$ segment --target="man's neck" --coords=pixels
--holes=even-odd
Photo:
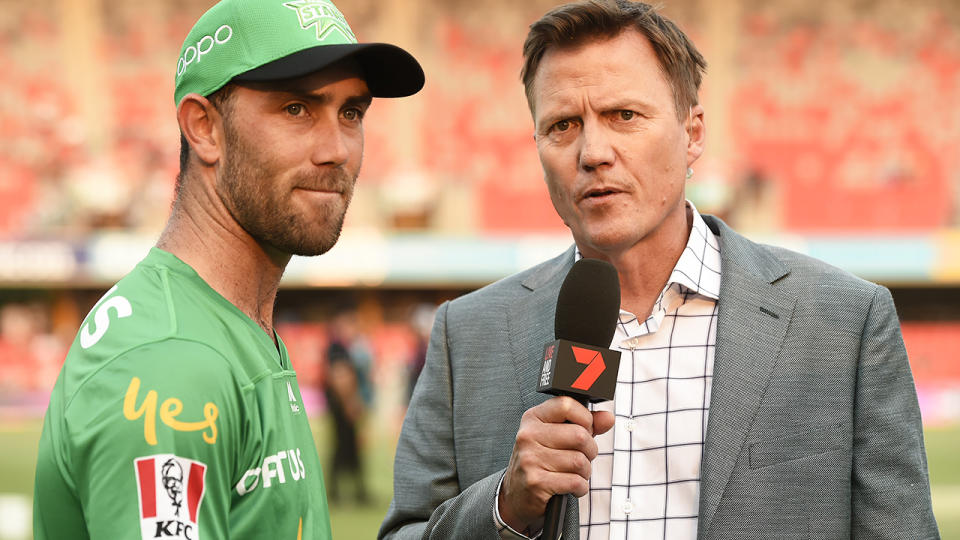
[[[156,246],[171,253],[194,269],[207,284],[256,322],[275,341],[273,329],[273,310],[280,279],[290,258],[289,254],[280,253],[259,243],[237,224],[225,209],[210,208],[186,199],[176,206]]]
[[[662,291],[688,242],[693,216],[692,210],[684,204],[683,209],[671,216],[652,234],[625,250],[600,254],[602,258],[609,261],[617,270],[620,281],[621,297],[621,308],[635,314],[639,319],[644,319],[650,315],[654,304]]]

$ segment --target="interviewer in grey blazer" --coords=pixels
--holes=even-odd
[[[802,255],[749,241],[712,216],[700,216],[685,199],[684,183],[704,147],[704,111],[696,99],[705,62],[686,35],[645,4],[609,0],[558,7],[533,24],[524,47],[523,79],[534,122],[538,150],[552,202],[577,245],[558,257],[442,306],[437,314],[426,361],[407,414],[397,450],[393,500],[380,532],[380,538],[522,538],[539,532],[546,502],[553,493],[570,493],[562,538],[767,539],[939,539],[932,511],[919,408],[895,310],[888,290]],[[536,393],[543,345],[552,340],[556,298],[563,279],[578,256],[606,259],[617,268],[622,289],[620,325],[611,347],[624,350],[615,400],[589,410],[568,398]],[[690,365],[693,350],[698,376],[677,376]],[[691,387],[697,406],[677,407],[691,399]],[[666,376],[643,376],[663,368]]]

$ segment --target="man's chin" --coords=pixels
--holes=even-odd
[[[298,256],[309,257],[313,257],[325,254],[336,244],[336,238],[331,241],[317,242],[302,242],[279,248],[283,251]]]
[[[302,247],[290,252],[293,255],[305,257],[313,257],[322,255],[326,253],[331,249],[332,249],[333,245],[328,246],[312,247]]]
[[[341,235],[343,224],[344,214],[340,213],[332,219],[310,222],[306,220],[291,219],[281,231],[278,224],[274,224],[271,231],[265,230],[262,236],[262,242],[268,244],[278,251],[292,255],[311,257],[324,254],[334,247]]]
[[[327,230],[315,234],[305,238],[300,238],[293,242],[288,243],[286,251],[294,255],[310,257],[322,255],[326,253],[336,245],[341,233],[341,227],[337,227],[334,231]]]
[[[575,240],[582,252],[613,253],[628,248],[633,244],[629,240],[628,235],[622,230],[615,227],[608,227],[601,230],[591,230],[585,231],[579,235],[574,235]]]

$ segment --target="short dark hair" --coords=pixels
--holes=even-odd
[[[532,104],[532,85],[540,63],[546,51],[552,47],[566,48],[579,46],[589,41],[613,38],[628,29],[633,29],[645,36],[652,45],[662,70],[672,88],[678,117],[682,122],[690,108],[698,103],[698,92],[706,66],[706,61],[691,41],[673,22],[657,13],[656,8],[646,3],[626,0],[587,0],[557,7],[532,24],[523,48],[524,61],[521,74],[528,102]]]
[[[174,200],[178,199],[182,189],[184,179],[189,165],[190,147],[189,143],[181,131],[180,139],[179,171],[175,181]],[[229,83],[207,97],[222,116],[228,116],[232,108],[232,97],[234,88],[233,84]]]

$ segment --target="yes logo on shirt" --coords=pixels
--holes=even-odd
[[[199,540],[200,532],[198,523],[200,506],[205,492],[205,475],[207,466],[201,462],[179,457],[172,454],[158,454],[134,459],[134,465],[138,490],[142,539],[170,538],[186,540]]]
[[[218,417],[218,408],[213,402],[207,402],[203,409],[204,420],[199,421],[187,422],[177,419],[185,407],[180,399],[173,397],[164,400],[159,407],[159,418],[161,422],[175,431],[182,432],[202,431],[202,439],[209,444],[215,444],[217,437],[217,430],[216,421]],[[158,392],[150,389],[139,406],[137,404],[141,381],[138,377],[133,377],[125,395],[123,403],[123,413],[126,420],[134,421],[142,417],[144,418],[144,437],[146,442],[152,446],[158,445],[156,430],[158,411]]]

